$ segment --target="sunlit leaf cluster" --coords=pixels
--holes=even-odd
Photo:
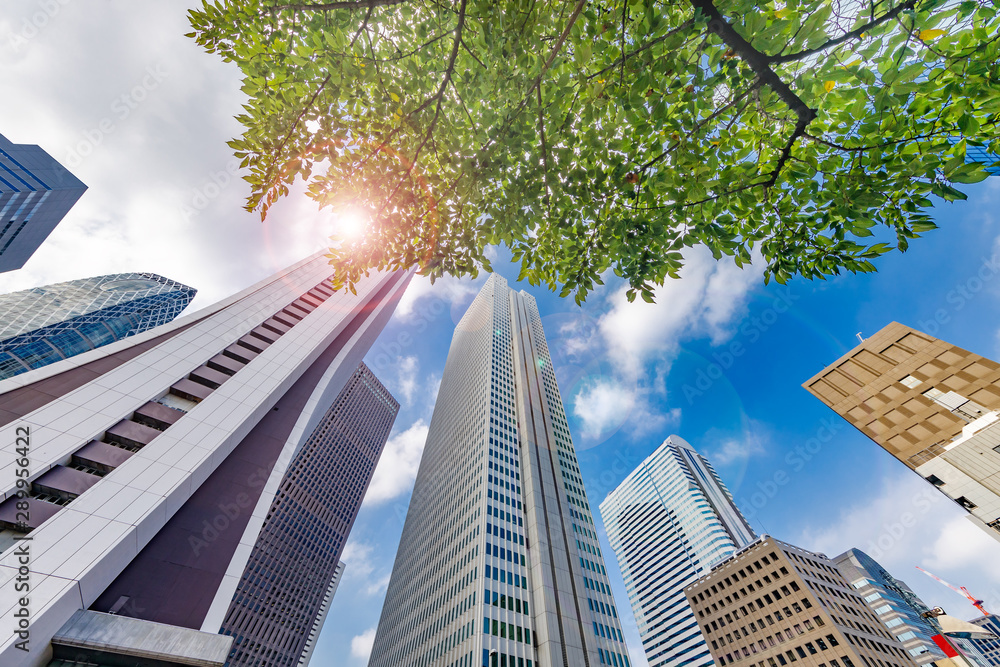
[[[652,298],[654,286],[679,272],[685,248],[701,244],[744,265],[758,256],[766,263],[766,278],[823,277],[846,271],[873,271],[875,259],[934,228],[929,209],[935,201],[964,199],[958,185],[985,179],[994,158],[974,162],[970,147],[1000,154],[1000,18],[991,2],[790,0],[786,2],[614,0],[376,0],[298,4],[259,0],[213,0],[189,15],[198,44],[238,65],[244,76],[243,135],[229,143],[247,171],[251,192],[246,207],[264,214],[298,177],[308,180],[308,193],[324,206],[361,208],[371,217],[369,233],[358,241],[335,243],[330,253],[339,280],[351,285],[369,269],[417,265],[430,276],[475,274],[488,266],[487,246],[509,245],[526,278],[582,300],[609,269],[629,281],[631,297]]]

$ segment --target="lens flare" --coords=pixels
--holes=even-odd
[[[334,224],[335,236],[349,242],[353,242],[361,239],[367,232],[369,220],[367,215],[364,211],[354,208],[348,208],[340,211]]]

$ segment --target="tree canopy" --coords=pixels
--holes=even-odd
[[[609,268],[629,282],[629,298],[653,299],[653,288],[682,268],[684,248],[702,244],[744,266],[757,254],[766,263],[765,280],[875,271],[873,260],[935,227],[929,212],[934,196],[950,202],[966,197],[955,185],[983,180],[1000,150],[1000,18],[989,0],[788,0],[784,3],[737,0],[368,0],[311,3],[276,0],[212,0],[189,14],[197,43],[241,68],[247,101],[238,119],[246,131],[230,142],[252,188],[245,207],[265,214],[298,177],[319,205],[362,210],[371,222],[363,239],[335,241],[329,253],[338,281],[350,286],[370,269],[418,265],[426,275],[473,274],[488,266],[487,246],[506,243],[526,278],[582,300]]]

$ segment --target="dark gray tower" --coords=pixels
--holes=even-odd
[[[20,268],[48,236],[85,191],[87,187],[37,145],[15,145],[0,134],[0,273]]]
[[[277,492],[222,626],[222,633],[236,638],[227,664],[231,667],[293,667],[299,663],[311,632],[324,604],[329,605],[326,595],[337,570],[338,562],[400,405],[365,365],[361,364],[290,465]]]

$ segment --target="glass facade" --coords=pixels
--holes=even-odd
[[[0,380],[55,362],[172,321],[187,307],[196,294],[195,289],[151,273],[125,273],[81,279],[0,295]]]
[[[86,190],[86,186],[37,145],[14,144],[0,134],[0,272],[20,269]]]
[[[711,566],[754,541],[756,535],[734,504],[731,495],[708,461],[681,438],[671,435],[661,446],[641,463],[601,504],[601,513],[611,545],[615,551],[650,667],[705,667],[714,663],[684,592],[684,588],[709,571]]]
[[[894,578],[873,559],[859,549],[851,549],[833,559],[841,572],[889,631],[902,643],[914,662],[920,665],[926,665],[945,657],[931,637],[938,632],[920,615],[930,610],[905,583]]]
[[[978,652],[987,663],[992,666],[1000,666],[1000,619],[993,615],[976,618],[972,620],[971,623],[981,626],[996,635],[996,639],[986,639],[968,640],[974,645]]]

